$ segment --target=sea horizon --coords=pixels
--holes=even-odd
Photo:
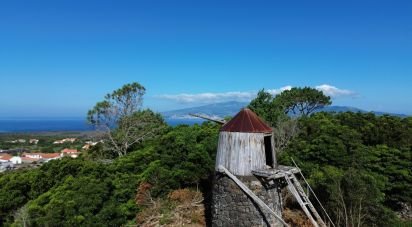
[[[46,118],[0,118],[0,133],[13,133],[36,132],[45,132],[68,131],[93,131],[94,127],[86,122],[86,119],[78,117],[66,118]],[[193,125],[197,123],[200,124],[205,120],[199,119],[165,119],[166,123],[171,126],[176,126],[182,124]]]

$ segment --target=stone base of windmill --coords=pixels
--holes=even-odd
[[[275,217],[261,208],[246,194],[242,190],[234,181],[224,174],[217,173],[214,180],[213,192],[212,215],[212,226],[283,226]],[[275,212],[281,217],[281,198],[276,186],[275,184],[269,187],[264,186],[256,177],[252,176],[243,177],[241,176],[236,176]]]

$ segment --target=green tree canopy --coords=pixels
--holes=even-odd
[[[284,150],[291,140],[299,131],[297,118],[304,116],[307,116],[322,107],[331,104],[330,98],[322,93],[324,92],[308,87],[302,88],[291,88],[290,90],[286,90],[275,96],[264,90],[259,91],[256,98],[250,102],[249,107],[251,109],[270,124],[273,128],[275,144],[275,149],[278,153]]]
[[[318,90],[314,88],[307,87],[299,88],[295,87],[293,88],[282,92],[274,98],[274,104],[279,106],[283,109],[285,114],[292,114],[302,116],[307,116],[317,110],[323,107],[331,104],[330,97],[325,95],[323,92]]]

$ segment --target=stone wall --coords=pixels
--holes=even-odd
[[[212,226],[283,226],[274,216],[262,209],[246,194],[242,191],[234,181],[224,174],[216,173],[213,188],[212,213]],[[281,198],[276,185],[269,186],[265,186],[254,176],[243,177],[237,176],[238,178],[273,210],[281,217]]]

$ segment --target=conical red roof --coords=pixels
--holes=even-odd
[[[237,115],[224,125],[221,129],[221,131],[236,132],[260,133],[271,133],[272,129],[257,116],[254,112],[247,108],[245,108],[240,111]]]

